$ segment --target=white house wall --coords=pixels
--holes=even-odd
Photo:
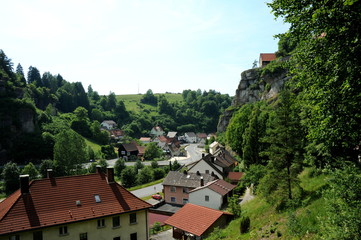
[[[204,188],[193,192],[190,192],[189,197],[189,201],[190,203],[198,205],[203,206],[214,209],[219,210],[222,205],[222,196],[219,194],[213,191],[208,188]],[[209,201],[205,201],[205,196],[209,196]]]
[[[206,170],[209,170],[209,174],[211,174],[213,171],[215,175],[218,176],[219,179],[223,179],[223,176],[221,175],[213,168],[207,163],[204,161],[200,161],[194,165],[188,172],[197,173],[198,170],[201,173],[206,173]]]

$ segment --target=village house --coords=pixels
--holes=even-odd
[[[167,137],[168,138],[170,139],[177,138],[177,132],[168,132]]]
[[[149,235],[147,226],[148,218],[148,210],[151,205],[136,197],[119,184],[114,181],[114,169],[108,168],[106,174],[101,172],[99,166],[95,174],[61,177],[53,177],[52,171],[48,169],[48,177],[44,179],[29,181],[29,175],[20,175],[20,182],[21,188],[0,203],[0,240],[18,240],[31,239],[36,240],[49,239],[53,240],[60,239],[78,239],[82,240],[93,239],[109,239],[118,240],[122,239],[141,240],[148,239]]]
[[[150,143],[151,142],[151,138],[149,137],[142,137],[139,139],[141,143],[146,144]]]
[[[260,54],[259,63],[259,67],[263,67],[270,63],[272,61],[276,59],[276,54],[274,53],[262,53]]]
[[[243,172],[229,172],[227,178],[230,183],[233,184],[237,185],[241,180],[243,178],[244,174]]]
[[[196,137],[197,135],[197,142],[202,143],[200,144],[205,144],[205,143],[207,139],[207,134],[205,133],[197,133]]]
[[[233,195],[233,190],[236,186],[229,183],[220,179],[218,179],[190,191],[189,194],[189,203],[207,207],[219,210],[227,206],[228,202],[228,198]]]
[[[215,178],[208,174],[192,173],[188,173],[187,171],[181,172],[174,171],[170,171],[163,181],[163,188],[164,198],[165,202],[170,204],[183,205],[189,202],[189,192],[194,189],[208,183]]]
[[[232,214],[209,208],[188,203],[173,215],[166,220],[164,223],[173,227],[173,238],[178,239],[189,239],[200,240],[205,238],[217,227],[222,228],[226,227],[233,218]]]
[[[202,154],[202,158],[199,160],[195,162],[190,165],[188,171],[194,173],[200,172],[201,173],[210,174],[215,177],[219,179],[225,179],[228,175],[229,171],[230,173],[236,165],[237,164],[237,160],[231,156],[231,155],[228,151],[223,148],[214,153],[216,154],[214,155],[210,154],[204,155],[206,154]]]
[[[197,141],[197,137],[195,133],[193,132],[186,132],[184,136],[186,141],[189,143],[196,143]]]
[[[110,136],[111,139],[117,141],[118,141],[122,140],[125,135],[124,131],[123,131],[119,129],[111,129],[113,130],[109,130]]]
[[[117,124],[112,120],[104,120],[101,124],[101,128],[105,128],[105,129],[109,130],[113,129],[117,127]]]
[[[152,128],[150,132],[150,135],[153,137],[163,136],[165,132],[163,130],[160,126],[156,126]]]

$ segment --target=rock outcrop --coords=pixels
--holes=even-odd
[[[241,79],[232,102],[232,106],[224,112],[222,116],[220,117],[217,129],[218,132],[224,132],[226,129],[234,112],[238,110],[242,105],[262,100],[267,100],[275,98],[278,94],[282,87],[284,83],[288,78],[284,72],[278,74],[260,75],[260,69],[258,68],[247,70],[241,73]]]

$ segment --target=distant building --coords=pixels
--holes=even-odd
[[[156,126],[152,128],[150,132],[150,135],[154,137],[163,136],[164,134],[164,133],[163,129],[159,126]]]
[[[262,53],[260,54],[259,63],[259,67],[263,67],[270,63],[272,61],[276,59],[276,54],[274,53]]]
[[[148,218],[148,210],[151,205],[136,197],[119,184],[115,182],[113,169],[108,169],[107,174],[102,173],[98,167],[96,174],[61,177],[53,177],[51,170],[46,179],[29,181],[29,175],[20,175],[21,188],[0,203],[0,240],[47,239],[78,239],[82,240],[93,239],[148,239],[149,235],[147,226]]]
[[[105,120],[101,123],[101,127],[106,129],[109,130],[113,129],[117,127],[117,124],[112,120]]]
[[[188,132],[186,133],[185,134],[185,140],[189,143],[196,143],[197,141],[197,137],[195,133],[193,132]]]

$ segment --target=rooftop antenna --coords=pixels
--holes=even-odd
[[[140,94],[139,89],[139,81],[138,84],[138,94]]]

